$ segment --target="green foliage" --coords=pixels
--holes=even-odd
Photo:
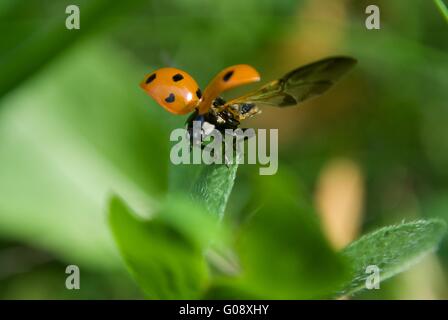
[[[216,223],[202,211],[187,201],[182,201],[182,197],[177,197],[175,201],[169,201],[149,222],[139,219],[117,198],[113,198],[110,203],[109,212],[110,225],[115,239],[127,265],[148,298],[155,299],[191,299],[198,298],[208,282],[208,271],[203,252],[208,245],[211,237],[215,235]]]
[[[216,235],[226,227],[222,225],[218,230],[217,220],[211,218],[210,211],[199,210],[178,196],[176,202],[170,201],[152,220],[144,222],[137,219],[117,199],[113,200],[110,209],[110,219],[113,232],[124,258],[139,284],[150,298],[196,298],[203,297],[214,299],[226,298],[297,299],[323,298],[330,297],[339,287],[338,295],[352,294],[364,288],[367,275],[365,271],[367,266],[375,265],[380,268],[382,281],[400,273],[419,261],[425,254],[434,250],[446,231],[445,222],[435,219],[423,220],[386,227],[360,238],[338,254],[333,251],[321,233],[317,220],[303,197],[296,197],[299,193],[286,176],[258,178],[256,193],[261,205],[254,216],[243,224],[233,238],[234,248],[240,265],[238,273],[233,275],[209,274],[204,254],[211,243],[220,244],[226,237]],[[213,185],[215,178],[226,181],[233,180],[235,172],[229,168],[218,173],[210,168],[204,168],[196,183],[208,181]],[[210,194],[200,202],[209,208],[214,206],[217,195]],[[208,189],[209,193],[231,192],[233,183],[225,185],[226,190]],[[227,172],[228,179],[222,179]]]
[[[380,264],[382,280],[399,273],[436,247],[445,229],[439,220],[425,220],[387,227],[357,240],[339,254],[332,251],[319,227],[319,222],[309,201],[328,161],[340,156],[354,160],[361,169],[365,194],[362,229],[372,229],[406,219],[433,217],[448,221],[448,182],[447,71],[446,8],[443,0],[425,1],[414,7],[404,0],[383,3],[380,32],[365,30],[365,4],[361,2],[334,2],[334,17],[322,17],[315,1],[233,0],[219,2],[180,0],[156,1],[133,0],[129,1],[78,0],[81,11],[81,30],[65,29],[65,8],[71,1],[4,0],[0,2],[0,26],[4,31],[0,40],[0,255],[0,297],[29,298],[119,298],[140,297],[130,282],[122,259],[148,298],[317,298],[356,293],[362,299],[366,264]],[[137,87],[144,74],[158,67],[175,66],[193,75],[203,89],[210,78],[222,68],[238,63],[249,63],[260,71],[263,83],[313,59],[323,58],[323,53],[352,55],[360,61],[356,69],[333,91],[297,109],[266,111],[246,126],[280,128],[280,170],[290,170],[286,176],[294,176],[294,184],[284,177],[252,179],[247,166],[234,166],[169,166],[169,128],[182,126],[184,119],[164,112]],[[62,286],[66,264],[79,264],[83,272],[83,293],[68,292]],[[437,251],[437,265],[447,277],[448,243],[446,237]],[[393,290],[375,290],[375,298],[394,297],[398,285],[392,284]],[[111,194],[120,195],[111,202],[109,217],[105,214]],[[311,192],[298,192],[294,186],[298,182]],[[246,87],[228,94],[236,95],[250,89]],[[50,264],[35,258],[42,256],[52,260]],[[446,285],[438,297],[446,298]],[[28,250],[13,250],[17,245]]]
[[[232,190],[238,167],[238,164],[232,164],[228,166],[224,165],[217,165],[213,164],[213,165],[203,167],[197,180],[193,185],[191,193],[193,198],[204,204],[208,211],[222,219],[224,215],[224,213],[228,199]]]
[[[446,225],[442,220],[436,219],[422,220],[385,227],[364,236],[351,244],[340,253],[351,261],[352,272],[352,280],[344,288],[340,293],[341,295],[352,294],[364,288],[366,279],[370,275],[365,273],[368,265],[376,265],[380,270],[380,279],[383,281],[405,270],[416,263],[426,254],[435,250],[444,235],[446,231]]]
[[[219,275],[211,281],[207,296],[235,297],[232,293],[239,292],[243,296],[280,299],[326,297],[334,287],[342,283],[346,274],[344,262],[330,248],[320,231],[316,220],[311,213],[310,209],[291,196],[291,190],[277,179],[260,180],[259,196],[265,204],[248,224],[242,227],[238,237],[234,238],[236,252],[240,258],[242,273],[235,278]],[[175,196],[176,201],[167,201],[169,205],[156,214],[155,218],[145,223],[130,217],[125,207],[117,200],[113,200],[110,209],[110,219],[113,233],[126,262],[140,285],[149,297],[164,298],[197,298],[201,288],[205,292],[207,279],[204,264],[206,259],[202,255],[210,243],[219,244],[222,248],[224,236],[217,236],[216,219],[206,221],[215,215],[210,215],[210,208],[220,208],[226,204],[221,195],[228,194],[232,190],[236,167],[211,167],[204,167],[195,184],[214,186],[219,181],[226,181],[231,183],[222,184],[220,189],[210,187],[207,191],[207,197],[200,200],[209,213],[197,211],[187,202],[180,201],[181,197]],[[190,291],[187,287],[175,288],[173,284],[189,284]],[[216,293],[225,283],[227,287],[223,291]],[[221,234],[225,231],[225,226],[220,225]],[[274,253],[277,257],[275,263],[271,260]],[[316,249],[321,253],[317,256],[313,253]],[[170,283],[172,288],[168,288],[163,283]],[[176,236],[174,230],[185,237]],[[194,241],[200,237],[202,241]]]
[[[121,268],[117,252],[110,237],[104,217],[104,211],[110,191],[114,191],[125,197],[132,208],[146,213],[153,211],[158,201],[157,197],[167,191],[167,142],[153,137],[168,137],[169,122],[164,121],[163,111],[153,107],[133,81],[123,87],[122,79],[138,79],[141,75],[132,65],[120,66],[124,56],[106,43],[93,43],[89,41],[81,44],[55,62],[40,75],[0,101],[0,177],[0,232],[5,236],[51,250],[58,256],[79,264],[95,268]]]
[[[8,29],[8,32],[4,33],[0,46],[0,68],[7,77],[0,77],[0,96],[19,85],[43,67],[50,61],[69,47],[79,39],[87,34],[91,35],[109,23],[112,16],[118,13],[124,13],[137,4],[142,0],[132,0],[124,2],[112,2],[105,0],[88,1],[82,0],[76,3],[82,12],[82,28],[76,31],[68,32],[65,26],[65,8],[72,2],[66,1],[59,1],[56,6],[51,7],[54,13],[50,18],[44,19],[33,18],[37,12],[48,10],[48,5],[39,1],[16,1],[12,4],[5,4],[0,13],[1,20],[0,25],[4,30]],[[10,25],[3,24],[14,20],[18,19],[11,29]],[[12,45],[21,42],[21,46]],[[28,19],[28,23],[21,22]]]
[[[345,262],[331,248],[322,234],[314,212],[305,199],[290,180],[291,175],[279,174],[279,176],[269,177],[264,176],[257,179],[255,193],[259,208],[253,216],[241,226],[236,241],[236,251],[240,259],[242,272],[234,284],[238,289],[254,297],[266,299],[305,299],[326,297],[332,289],[340,284],[345,280],[347,275]]]
[[[441,14],[445,19],[448,23],[448,10],[446,6],[443,1],[444,0],[434,0],[434,2]]]

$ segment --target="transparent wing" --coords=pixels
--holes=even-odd
[[[282,107],[294,106],[302,102],[325,92],[339,80],[339,78],[352,68],[357,63],[354,58],[342,57],[330,57],[298,68],[288,73],[281,78],[267,84],[255,91],[235,99],[228,102],[225,106],[235,109],[239,106],[248,109],[248,106],[259,107],[263,105]],[[241,120],[247,117],[242,112]]]

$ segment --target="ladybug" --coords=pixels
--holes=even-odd
[[[200,121],[204,130],[209,131],[215,128],[224,134],[224,129],[237,129],[242,121],[261,112],[259,107],[266,106],[287,107],[296,105],[325,92],[339,80],[341,76],[351,69],[357,63],[353,57],[337,56],[320,60],[293,70],[277,80],[272,81],[252,92],[226,102],[220,95],[224,92],[232,88],[260,80],[260,75],[252,66],[245,64],[231,66],[219,72],[202,92],[195,80],[187,72],[174,68],[161,68],[147,75],[140,85],[156,102],[168,111],[178,115],[191,114],[187,121],[187,128],[191,129],[193,121]]]

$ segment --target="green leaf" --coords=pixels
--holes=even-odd
[[[227,202],[233,188],[238,166],[238,164],[224,165],[226,164],[215,164],[207,165],[204,164],[200,165],[170,165],[169,172],[169,193],[182,193],[187,194],[206,208],[212,214],[220,219],[224,217]]]
[[[436,6],[439,10],[441,14],[445,19],[448,23],[448,9],[446,5],[444,4],[443,0],[434,0],[434,2]]]
[[[123,15],[125,11],[132,9],[143,0],[133,0],[122,2],[112,2],[105,0],[98,0],[94,1],[80,0],[76,2],[80,9],[80,30],[68,30],[65,26],[65,19],[69,16],[65,12],[66,7],[72,3],[65,1],[61,1],[56,4],[52,2],[48,3],[19,0],[0,8],[0,28],[8,31],[3,34],[0,40],[0,70],[2,70],[2,77],[0,77],[0,97],[12,89],[20,85],[34,74],[41,70],[44,66],[83,36],[94,33],[103,27],[111,25],[111,18],[118,14]]]
[[[204,165],[199,175],[192,188],[191,195],[192,193],[193,198],[201,202],[205,206],[207,210],[221,219],[223,218],[228,199],[233,188],[235,178],[238,167],[238,164],[232,164],[228,166],[221,164],[222,165],[213,164],[211,165]]]
[[[352,280],[344,286],[338,295],[352,294],[365,288],[366,278],[371,274],[366,274],[366,268],[370,265],[376,265],[380,270],[380,280],[383,281],[407,269],[418,262],[426,254],[435,250],[446,231],[446,225],[442,220],[436,219],[422,220],[392,226],[388,226],[366,235],[351,244],[342,251],[341,255],[347,258],[351,261],[352,269]]]
[[[111,192],[116,192],[126,198],[130,206],[139,212],[151,213],[156,210],[158,199],[167,190],[167,176],[169,115],[154,104],[137,85],[146,69],[121,53],[118,48],[97,40],[82,43],[56,61],[37,76],[0,101],[0,234],[15,241],[27,242],[50,251],[58,257],[75,264],[97,268],[123,268],[108,229],[104,209]]]
[[[233,278],[223,278],[207,293],[208,297],[233,298],[290,299],[306,299],[327,297],[334,288],[342,284],[348,274],[343,259],[334,252],[322,234],[316,216],[292,183],[288,183],[289,175],[278,175],[273,177],[262,176],[254,183],[255,205],[262,206],[255,215],[242,226],[236,242],[236,248],[241,264],[241,274]]]
[[[112,232],[124,259],[135,279],[149,299],[194,299],[199,297],[208,284],[209,275],[206,261],[203,254],[204,250],[208,247],[212,238],[216,238],[219,233],[217,229],[218,225],[217,221],[192,203],[177,196],[174,201],[169,199],[162,209],[149,221],[139,219],[117,198],[113,198],[110,204],[109,219]]]

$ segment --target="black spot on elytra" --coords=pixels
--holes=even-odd
[[[198,88],[196,92],[196,97],[197,95],[198,99],[201,99],[202,97],[202,93],[200,88]]]
[[[167,98],[165,98],[165,100],[166,102],[171,103],[175,101],[175,95],[172,93],[171,92]]]
[[[172,78],[174,82],[177,82],[183,79],[184,78],[181,74],[177,73],[179,74],[175,74]]]
[[[228,71],[223,77],[223,80],[226,82],[231,78],[234,73],[234,70],[232,70]]]
[[[153,74],[147,78],[146,83],[147,84],[151,83],[156,77],[156,73]]]

